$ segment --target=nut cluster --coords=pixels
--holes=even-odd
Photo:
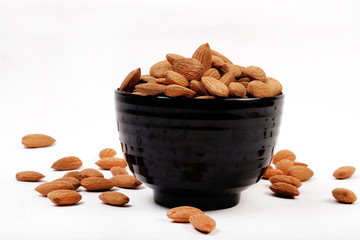
[[[164,95],[170,97],[181,97],[201,99],[207,99],[233,97],[242,98],[254,97],[259,98],[276,96],[282,93],[282,86],[280,82],[273,78],[267,77],[264,71],[260,67],[252,66],[245,67],[234,64],[227,58],[218,52],[211,49],[208,43],[200,46],[194,53],[190,59],[177,54],[167,54],[166,59],[155,64],[151,67],[148,75],[141,75],[140,68],[136,69],[129,73],[120,86],[119,91],[148,96]]]

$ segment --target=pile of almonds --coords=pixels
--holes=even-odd
[[[194,53],[190,59],[177,54],[167,54],[166,59],[155,64],[150,69],[149,74],[145,75],[141,75],[141,68],[136,69],[129,73],[120,86],[119,91],[141,95],[164,95],[170,97],[181,97],[201,99],[223,98],[230,97],[246,98],[251,97],[259,98],[276,96],[282,93],[282,85],[276,79],[266,76],[265,72],[260,67],[252,66],[245,67],[234,64],[226,57],[214,50],[207,43],[200,46]]]

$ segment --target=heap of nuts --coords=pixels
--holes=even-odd
[[[140,95],[150,96],[163,95],[170,97],[181,97],[201,99],[207,99],[233,97],[244,98],[252,97],[259,98],[276,96],[282,94],[282,86],[280,82],[273,78],[267,77],[264,71],[260,67],[252,66],[245,67],[234,64],[226,57],[216,51],[211,49],[208,43],[200,46],[194,53],[190,59],[177,54],[167,54],[166,59],[155,64],[150,69],[149,74],[142,76],[140,68],[136,69],[129,73],[120,86],[119,91]]]
[[[98,196],[100,200],[107,204],[121,206],[131,201],[126,195],[119,192],[107,191],[114,187],[131,189],[139,187],[142,183],[133,176],[129,174],[126,168],[127,164],[124,159],[115,157],[117,152],[109,147],[100,151],[99,155],[100,159],[96,163],[102,170],[110,170],[113,177],[109,179],[105,178],[103,173],[93,168],[87,168],[80,171],[72,171],[68,172],[62,177],[49,182],[42,183],[34,189],[41,194],[49,198],[54,204],[62,206],[67,205],[72,205],[77,203],[83,198],[76,190],[81,186],[88,191],[105,191]],[[26,147],[31,148],[44,147],[52,145],[55,141],[52,137],[41,134],[31,134],[23,137],[22,142]],[[55,161],[51,166],[54,170],[61,171],[75,170],[80,168],[83,164],[81,160],[74,156],[68,156]],[[16,174],[17,180],[32,182],[38,181],[46,176],[36,171],[23,171]]]

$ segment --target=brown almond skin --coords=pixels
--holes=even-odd
[[[286,150],[281,150],[279,151],[273,156],[272,161],[273,164],[277,164],[280,160],[285,159],[292,160],[290,161],[295,161],[296,157],[296,156],[292,151],[285,149]]]
[[[101,150],[99,154],[100,159],[111,157],[115,157],[115,156],[117,153],[114,149],[110,148],[106,148],[102,150]]]
[[[35,189],[38,192],[44,196],[47,196],[48,193],[52,191],[59,190],[74,190],[74,188],[72,184],[66,181],[52,181],[54,182],[49,182],[38,185]]]
[[[198,214],[204,214],[204,212],[197,208],[189,206],[180,206],[168,210],[166,214],[167,214],[167,217],[171,219],[175,222],[189,222],[189,218],[191,215]]]
[[[225,61],[221,58],[217,56],[213,55],[212,56],[212,61],[211,65],[213,68],[220,69],[225,63]]]
[[[284,175],[284,174],[281,170],[277,169],[272,169],[268,168],[264,174],[262,178],[264,179],[268,179],[272,177],[272,176],[279,175]]]
[[[118,206],[120,206],[124,205],[130,201],[129,197],[124,194],[123,194],[119,192],[105,192],[101,194],[100,193],[99,198],[100,200],[107,204]]]
[[[224,62],[225,63],[231,63],[232,65],[232,62],[226,57],[220,53],[212,49],[211,50],[211,51],[213,55],[218,57],[222,59]]]
[[[110,180],[113,182],[114,182],[115,186],[121,188],[138,188],[142,183],[133,176],[124,174],[120,175],[117,175],[111,178]]]
[[[266,79],[266,75],[264,71],[259,67],[253,66],[250,66],[246,67],[245,71],[248,77],[252,79],[253,80],[265,81]]]
[[[89,177],[87,178],[83,178],[85,179],[81,180],[81,184],[86,190],[91,191],[105,191],[110,189],[114,187],[115,185],[115,183],[108,179],[106,179],[102,177]]]
[[[112,167],[110,170],[113,176],[125,174],[128,174],[127,170],[125,168],[116,166],[117,167]]]
[[[97,161],[96,164],[101,168],[106,170],[110,170],[111,168],[116,166],[125,167],[127,166],[127,164],[125,160],[121,158],[105,158]]]
[[[123,81],[119,89],[117,90],[124,92],[132,92],[134,89],[136,85],[140,83],[141,70],[142,69],[138,68],[129,73]]]
[[[173,84],[166,86],[164,94],[169,97],[182,97],[193,98],[196,94],[196,92],[192,90],[179,85]]]
[[[16,175],[16,179],[20,181],[33,182],[39,181],[40,180],[45,177],[44,175],[38,172],[34,171],[21,171],[23,172],[18,172]]]
[[[294,177],[285,175],[277,175],[270,177],[269,180],[272,184],[279,182],[282,182],[290,184],[296,187],[297,188],[301,187],[302,184],[301,181]]]
[[[30,148],[35,148],[46,147],[50,146],[55,143],[56,140],[51,137],[47,135],[41,134],[27,134],[29,135],[25,135],[22,139],[22,143],[25,147]]]
[[[174,67],[166,60],[163,60],[153,65],[150,69],[150,75],[156,78],[163,78],[166,71],[174,71]]]
[[[354,173],[356,169],[355,167],[349,166],[344,166],[339,168],[334,171],[333,176],[338,179],[345,179],[351,177]]]
[[[53,203],[59,206],[62,206],[73,205],[79,202],[82,198],[82,196],[77,192],[73,190],[57,190],[50,192],[47,196]]]
[[[138,94],[148,96],[153,96],[163,94],[165,87],[163,84],[153,83],[150,82],[148,83],[139,84],[135,86],[135,92],[134,90],[133,94]]]
[[[342,203],[352,204],[353,203],[357,200],[357,198],[354,192],[345,188],[335,188],[332,192],[333,197],[339,202]]]
[[[197,60],[193,58],[182,58],[184,59],[179,59],[175,60],[173,64],[175,71],[179,73],[189,80],[199,80],[201,77],[204,71],[204,68],[202,64]]]
[[[216,68],[211,68],[209,69],[203,73],[203,76],[207,76],[216,78],[216,79],[220,80],[221,76],[219,72]]]
[[[209,94],[207,90],[204,85],[203,85],[201,81],[194,80],[190,82],[190,90],[191,88],[194,92],[195,91],[198,96],[204,95],[208,95]]]
[[[177,54],[170,54],[172,53],[166,55],[166,57],[167,61],[172,65],[174,61],[178,59],[184,58],[186,58],[182,56]]]
[[[301,181],[305,181],[311,178],[314,174],[314,172],[309,168],[305,166],[293,166],[295,167],[291,167],[288,171],[288,175],[291,176],[292,176],[300,180]]]
[[[293,161],[287,159],[283,159],[281,160],[276,164],[276,168],[281,170],[285,175],[287,174],[289,169],[294,166]]]
[[[225,74],[220,78],[220,82],[224,83],[227,86],[231,85],[229,84],[235,81],[235,73],[231,71]]]
[[[279,195],[285,196],[289,196],[292,197],[297,196],[300,194],[298,189],[294,186],[290,184],[282,182],[278,182],[273,184],[269,187],[270,189],[270,190]]]
[[[241,97],[241,98],[246,96],[246,89],[241,83],[235,82],[231,82],[229,85],[229,89],[232,96],[234,96]]]
[[[199,46],[199,47],[194,53],[192,57],[192,58],[196,59],[203,65],[204,69],[204,71],[206,71],[211,68],[212,58],[212,53],[210,47],[208,43],[206,43]]]
[[[165,74],[165,78],[169,84],[176,84],[184,87],[188,87],[189,86],[189,82],[185,77],[178,73],[174,71],[167,71]]]
[[[72,171],[67,173],[62,177],[73,177],[80,181],[84,178],[86,178],[86,176],[80,172],[78,171]]]
[[[212,77],[203,77],[202,76],[201,81],[210,94],[220,97],[229,97],[230,93],[230,91],[228,87],[225,84],[218,80]]]
[[[52,168],[59,171],[68,170],[72,170],[80,168],[82,166],[82,162],[79,158],[72,156],[68,156],[70,157],[65,157],[60,159],[53,163],[54,164],[50,167]]]
[[[281,94],[282,90],[282,86],[280,82],[277,80],[273,78],[267,77],[265,81],[263,82],[269,86],[272,92],[273,96],[277,96],[277,95]]]
[[[53,180],[53,182],[56,181],[65,181],[70,183],[74,186],[73,187],[75,190],[80,187],[80,181],[77,179],[73,177],[63,177],[55,180]]]
[[[215,229],[216,225],[216,221],[207,215],[203,214],[194,214],[196,215],[192,215],[189,217],[189,221],[193,226],[194,228],[200,231],[205,233],[209,233]]]
[[[273,95],[272,91],[271,91],[270,87],[263,82],[262,81],[254,80],[249,83],[247,87],[247,93],[252,96],[258,98],[272,97]]]
[[[86,177],[84,178],[91,177],[103,177],[104,179],[104,175],[99,171],[95,169],[89,168],[85,169],[84,169],[81,171],[79,172],[81,173]]]

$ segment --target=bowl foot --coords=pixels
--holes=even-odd
[[[179,206],[191,206],[196,207],[202,210],[214,210],[228,208],[235,206],[239,203],[240,197],[240,192],[232,193],[202,193],[200,194],[196,191],[179,192],[177,191],[166,191],[154,190],[154,201],[158,204],[166,207],[171,208]]]

